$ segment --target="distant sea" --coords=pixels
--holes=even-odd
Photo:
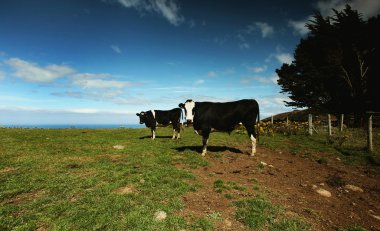
[[[23,125],[1,125],[0,123],[0,127],[19,128],[32,128],[53,129],[93,129],[120,128],[141,128],[145,127],[145,125],[137,124],[43,124]]]

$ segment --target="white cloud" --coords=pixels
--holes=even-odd
[[[77,80],[86,79],[97,79],[101,78],[99,79],[105,78],[112,77],[112,75],[107,73],[100,73],[96,74],[92,73],[77,73],[72,75],[69,77],[73,77],[72,78]]]
[[[5,61],[5,63],[11,67],[15,71],[12,75],[21,79],[32,82],[46,83],[51,82],[59,78],[67,76],[74,73],[76,71],[69,66],[63,65],[57,65],[53,64],[45,67],[42,67],[34,63],[29,62],[18,58],[12,58]]]
[[[257,76],[247,77],[240,80],[241,85],[242,84],[245,85],[251,84],[251,82],[255,81],[264,84],[277,84],[278,76],[276,75],[274,75],[270,77],[261,76]]]
[[[86,89],[89,88],[107,89],[112,88],[117,88],[119,89],[127,87],[132,85],[132,83],[127,81],[108,80],[98,79],[77,79],[73,81],[73,84],[81,87]]]
[[[195,20],[192,19],[188,21],[188,24],[190,28],[194,28],[196,25]]]
[[[67,125],[86,124],[118,124],[122,125],[129,124],[137,124],[138,120],[135,114],[137,112],[130,110],[107,109],[89,108],[69,108],[65,109],[61,108],[26,107],[4,106],[0,106],[0,110],[2,111],[2,115],[0,119],[0,124],[5,125],[32,125],[63,124]]]
[[[205,80],[200,79],[200,80],[195,81],[194,85],[200,85],[205,83]]]
[[[180,14],[180,8],[176,0],[118,0],[118,2],[122,5],[127,8],[134,8],[140,11],[154,12],[160,14],[172,24],[176,26],[180,25],[184,21],[184,17]]]
[[[293,20],[289,20],[288,22],[288,26],[292,28],[294,28],[293,29],[295,33],[300,35],[303,36],[309,33],[309,29],[306,27],[306,23],[311,19],[311,16],[309,16],[309,17],[303,20],[297,21]]]
[[[256,75],[255,80],[261,83],[268,84],[277,84],[278,76],[276,75],[272,75],[274,76],[268,78],[268,77],[257,76]]]
[[[368,19],[370,17],[378,15],[380,11],[380,1],[378,0],[348,0],[350,1],[344,0],[330,0],[328,1],[321,1],[317,2],[316,7],[321,13],[324,16],[331,16],[335,13],[332,10],[333,8],[339,11],[343,10],[344,9],[346,4],[349,4],[353,9],[358,10],[358,12],[363,14],[364,19]]]
[[[208,77],[216,77],[217,75],[218,74],[214,71],[209,71],[208,73]]]
[[[267,66],[265,64],[264,66],[258,67],[247,67],[249,71],[255,73],[259,73],[263,72],[267,70]]]
[[[239,46],[241,49],[246,50],[250,49],[250,44],[245,42],[240,44],[239,45]]]
[[[239,42],[239,47],[244,50],[248,50],[251,46],[248,40],[249,37],[256,31],[260,31],[261,33],[262,38],[266,38],[270,37],[275,33],[274,28],[267,23],[265,22],[255,22],[246,26],[242,29],[241,29],[236,33],[235,37]]]
[[[286,95],[282,94],[274,94],[276,95],[271,95],[258,98],[257,100],[260,106],[260,110],[262,118],[260,119],[262,119],[272,116],[270,115],[274,115],[288,111],[289,111],[293,110],[287,107],[286,108],[284,101],[291,101]]]
[[[4,79],[5,77],[5,73],[4,72],[0,70],[0,80]]]
[[[261,22],[256,22],[255,24],[260,30],[263,38],[266,38],[272,35],[273,35],[274,31],[273,27],[268,24],[269,23]]]
[[[346,4],[349,4],[353,9],[358,11],[358,13],[362,14],[363,18],[366,20],[371,17],[378,15],[380,11],[380,1],[378,0],[322,0],[317,2],[315,6],[316,10],[320,12],[324,17],[331,16],[335,14],[332,9],[340,11],[344,9]],[[289,20],[288,25],[293,28],[296,33],[302,36],[306,35],[310,31],[304,26],[310,20],[311,20],[313,15],[309,15],[308,17],[302,20]]]
[[[280,54],[276,54],[275,57],[280,63],[284,63],[291,64],[293,60],[294,60],[293,55],[292,55],[288,53],[278,53]]]
[[[123,53],[122,52],[121,49],[117,46],[116,45],[112,45],[110,46],[112,50],[119,54]]]

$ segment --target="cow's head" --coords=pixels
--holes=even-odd
[[[146,112],[142,112],[140,113],[136,113],[136,114],[139,118],[140,121],[139,122],[140,124],[144,124],[147,120],[147,113]]]
[[[195,102],[193,100],[189,99],[190,100],[185,100],[187,101],[183,104],[184,103],[179,104],[179,107],[184,109],[185,111],[185,113],[186,119],[188,123],[192,123],[194,118],[194,112],[193,110],[195,106]]]

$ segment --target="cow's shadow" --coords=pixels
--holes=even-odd
[[[155,136],[156,139],[170,139],[168,138],[172,139],[172,136]],[[153,137],[149,136],[144,136],[142,137],[138,138],[140,139],[150,139]]]
[[[228,151],[234,153],[238,153],[242,154],[243,152],[240,150],[236,148],[224,146],[207,146],[207,152],[221,152]],[[187,150],[195,151],[201,153],[202,151],[202,146],[181,146],[183,147],[172,148],[180,152],[183,152]]]

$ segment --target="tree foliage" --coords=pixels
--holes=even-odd
[[[313,18],[306,25],[310,31],[309,35],[300,41],[296,48],[294,55],[294,61],[290,64],[283,64],[281,68],[276,70],[279,77],[278,81],[283,93],[288,93],[292,101],[286,102],[287,106],[313,108],[334,113],[361,113],[371,110],[379,111],[380,91],[378,86],[380,63],[380,53],[379,48],[380,38],[379,34],[380,24],[380,19],[379,15],[366,21],[362,19],[362,16],[347,4],[345,9],[340,12],[334,10],[334,16],[324,18],[320,13],[316,13]]]

